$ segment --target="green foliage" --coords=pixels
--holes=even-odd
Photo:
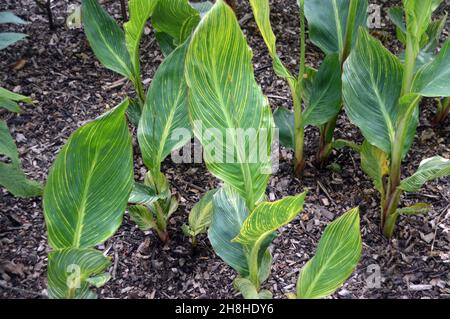
[[[21,164],[16,146],[5,121],[0,120],[0,156],[6,157],[4,161],[0,161],[0,186],[4,187],[15,196],[20,197],[34,197],[42,194],[42,187],[39,183],[32,181],[27,178],[22,170]],[[22,112],[21,108],[19,107],[18,102],[22,102],[31,103],[31,99],[25,96],[0,88],[0,107],[12,112],[18,113]]]
[[[192,38],[186,57],[186,77],[189,89],[189,113],[194,125],[194,133],[204,146],[204,159],[209,171],[239,192],[250,209],[263,198],[271,171],[271,162],[270,158],[272,138],[273,121],[269,104],[255,80],[253,74],[252,55],[233,11],[220,0],[203,19]],[[264,149],[258,150],[258,158],[252,159],[253,139],[250,142],[239,140],[248,128],[256,133],[252,138]],[[227,141],[223,138],[217,138],[213,141],[202,131],[212,128],[222,137],[227,136]],[[227,135],[228,129],[242,129],[243,133],[234,132]],[[203,127],[194,124],[200,120]]]
[[[401,164],[414,139],[418,122],[418,106],[422,97],[450,96],[450,90],[450,62],[449,51],[450,41],[447,40],[437,56],[433,57],[432,53],[436,47],[442,30],[442,21],[431,21],[431,14],[441,2],[429,0],[419,1],[404,0],[405,21],[401,9],[395,8],[390,11],[391,20],[397,25],[398,33],[406,47],[403,63],[366,32],[360,31],[356,47],[344,67],[343,84],[343,92],[347,114],[352,122],[360,128],[366,140],[362,147],[361,154],[362,168],[374,181],[375,187],[381,194],[381,217],[384,234],[390,238],[393,234],[397,218],[400,214],[420,213],[428,211],[428,206],[420,204],[407,208],[398,208],[402,191],[417,191],[427,181],[450,174],[448,167],[448,160],[438,157],[424,160],[416,173],[401,182]]]
[[[21,163],[18,154],[17,148],[12,137],[9,132],[6,122],[0,119],[0,155],[8,158],[11,163],[0,161],[0,186],[4,187],[15,196],[20,197],[34,197],[42,194],[42,186],[36,182],[32,181],[27,178],[22,170]]]
[[[121,224],[133,183],[133,163],[131,138],[125,117],[128,102],[125,101],[113,110],[80,128],[72,135],[57,157],[51,169],[45,189],[43,203],[49,243],[53,250],[49,255],[49,298],[77,298],[96,297],[88,288],[90,283],[98,285],[105,282],[107,276],[97,277],[109,266],[109,260],[92,248],[102,243],[112,236]]]
[[[357,265],[361,256],[362,246],[362,241],[360,231],[360,227],[359,208],[354,208],[327,226],[318,245],[315,256],[310,260],[307,263],[301,271],[298,281],[297,288],[297,297],[303,299],[315,299],[325,297],[333,293],[350,277]]]
[[[196,242],[196,238],[199,234],[206,233],[211,223],[212,218],[213,206],[213,197],[216,193],[218,189],[213,189],[215,190],[208,191],[196,205],[194,206],[189,214],[189,225],[183,225],[183,231],[185,235],[192,238],[192,243],[195,247]]]

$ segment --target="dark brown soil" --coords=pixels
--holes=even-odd
[[[358,155],[349,150],[335,151],[331,161],[341,166],[341,171],[318,170],[311,164],[319,133],[313,127],[306,130],[307,174],[302,181],[293,177],[291,152],[282,150],[279,171],[271,180],[267,192],[271,200],[309,190],[305,213],[283,229],[273,245],[274,264],[271,276],[263,287],[272,290],[276,298],[285,298],[286,293],[294,292],[299,270],[313,254],[325,225],[350,208],[359,205],[362,212],[363,256],[356,272],[332,298],[450,298],[450,177],[426,184],[419,194],[410,194],[403,197],[404,205],[424,200],[434,206],[428,215],[401,218],[394,239],[390,242],[382,237],[379,230],[379,197],[368,178],[360,171]],[[10,9],[32,23],[24,27],[4,28],[25,31],[29,36],[27,40],[0,52],[0,86],[31,96],[34,104],[25,107],[24,114],[16,115],[0,111],[17,142],[25,171],[30,178],[44,182],[55,156],[75,129],[119,103],[128,94],[133,94],[130,84],[117,82],[120,77],[102,67],[91,51],[82,30],[66,30],[64,22],[69,1],[53,1],[52,5],[57,29],[53,32],[49,31],[45,16],[32,0],[23,0],[19,6],[16,0],[2,0],[0,10]],[[112,280],[98,292],[100,298],[233,298],[238,295],[231,285],[236,273],[214,254],[205,236],[200,236],[200,243],[195,252],[180,227],[186,222],[189,211],[207,189],[217,186],[219,182],[209,174],[203,165],[176,165],[167,159],[163,168],[174,189],[181,197],[181,205],[170,222],[171,242],[164,248],[153,233],[144,234],[125,216],[123,225],[115,236],[98,248],[106,251],[113,259]],[[41,199],[17,199],[2,189],[0,193],[0,298],[43,298],[46,292],[47,241]],[[253,50],[257,78],[274,107],[282,106],[291,107],[289,91],[284,81],[274,76],[269,57],[252,18],[247,2],[243,1],[237,8],[239,18]],[[413,147],[405,162],[403,172],[405,176],[413,172],[423,158],[439,155],[450,157],[449,120],[440,129],[432,130],[430,123],[435,109],[434,102],[430,100],[423,103],[420,127]],[[272,19],[282,59],[294,71],[298,65],[298,23],[296,0],[272,1]],[[145,38],[142,48],[144,78],[148,84],[163,58],[151,34]],[[362,140],[358,130],[342,115],[338,123],[337,136]],[[401,49],[394,39],[392,27],[383,12],[382,40],[397,52]],[[317,66],[323,55],[309,43],[308,48],[308,63]],[[107,1],[106,6],[121,21],[119,1]],[[145,171],[136,146],[136,179],[140,179]],[[395,1],[369,1],[381,5],[384,10]],[[381,282],[377,286],[373,274],[374,269],[382,276]],[[448,24],[445,37],[450,32]]]

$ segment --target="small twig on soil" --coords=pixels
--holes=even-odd
[[[108,91],[113,89],[119,87],[123,86],[127,81],[128,79],[125,77],[124,77],[108,85],[106,85],[105,84],[104,89]]]
[[[48,298],[48,296],[44,294],[37,292],[36,292],[29,290],[20,288],[8,286],[4,284],[0,283],[0,287],[2,287],[2,288],[14,291],[21,293],[24,293],[33,295],[45,298]]]
[[[288,101],[291,99],[285,97],[274,95],[267,95],[267,97],[272,99],[276,99]]]
[[[116,278],[117,270],[119,259],[118,254],[114,246],[114,264],[112,274],[112,278],[114,279]]]

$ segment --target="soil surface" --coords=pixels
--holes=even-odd
[[[292,152],[281,149],[279,172],[273,175],[267,190],[268,197],[273,200],[309,189],[305,212],[282,230],[272,246],[274,259],[272,273],[263,288],[272,290],[275,298],[286,298],[285,294],[294,292],[299,270],[313,255],[324,227],[331,221],[352,207],[360,205],[362,221],[363,256],[354,274],[331,298],[450,298],[450,177],[427,183],[419,193],[404,195],[401,202],[406,205],[424,201],[434,206],[429,215],[401,217],[394,237],[391,242],[380,236],[379,197],[370,180],[360,169],[359,156],[348,149],[334,151],[331,161],[336,169],[317,170],[312,163],[318,140],[318,129],[308,127],[306,131],[307,173],[302,180],[293,177]],[[80,1],[52,1],[52,8],[57,29],[50,32],[45,13],[31,0],[2,0],[0,10],[11,10],[31,23],[22,27],[2,25],[2,30],[22,31],[30,35],[26,40],[0,52],[0,86],[31,96],[33,105],[24,105],[24,112],[18,115],[0,111],[1,118],[5,119],[17,143],[25,172],[31,178],[44,183],[53,160],[72,132],[82,125],[116,105],[128,94],[133,95],[132,86],[119,76],[101,66],[91,51],[82,29],[67,30],[65,23],[69,3],[76,4]],[[174,165],[169,158],[163,165],[163,172],[168,176],[174,191],[181,196],[181,204],[169,224],[171,240],[164,248],[154,234],[141,232],[126,214],[121,229],[100,248],[113,258],[113,265],[110,269],[113,279],[97,292],[100,298],[234,298],[238,296],[231,283],[237,274],[215,255],[206,237],[200,235],[198,248],[194,250],[181,230],[190,210],[206,190],[221,185],[202,165]],[[17,199],[1,188],[0,193],[0,298],[46,298],[46,271],[48,246],[41,199]],[[274,75],[268,55],[246,1],[242,1],[237,8],[238,18],[252,48],[257,79],[274,108],[282,106],[292,108],[287,84]],[[403,176],[413,173],[422,159],[436,155],[450,157],[449,120],[441,128],[432,129],[430,124],[435,108],[435,100],[425,100],[421,107],[421,118],[416,140],[403,166]],[[282,60],[293,70],[298,69],[298,11],[295,0],[271,1],[273,23]],[[151,32],[142,42],[142,56],[144,79],[147,87],[163,58]],[[374,33],[396,53],[402,51],[385,10],[399,1],[369,1],[381,6],[382,24]],[[358,131],[343,114],[339,120],[336,136],[362,140]],[[317,66],[324,56],[308,41],[308,65]],[[135,143],[136,180],[141,180],[145,172],[138,147]],[[103,2],[117,20],[122,22],[118,0]],[[450,27],[448,22],[444,38],[449,36]]]

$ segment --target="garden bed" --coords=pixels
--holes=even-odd
[[[389,241],[381,235],[379,227],[379,196],[368,177],[361,171],[357,154],[348,149],[335,151],[331,159],[336,169],[319,170],[312,164],[313,152],[318,142],[318,130],[309,127],[306,131],[307,172],[303,180],[293,177],[292,152],[281,149],[279,171],[271,177],[267,193],[272,201],[308,190],[305,212],[282,230],[282,236],[274,240],[273,251],[274,262],[271,275],[263,287],[271,290],[276,298],[286,298],[285,294],[294,292],[299,270],[312,256],[324,227],[342,213],[355,206],[360,206],[363,244],[363,256],[355,272],[333,298],[450,298],[450,177],[427,183],[419,194],[409,194],[403,197],[405,205],[423,201],[433,204],[432,212],[424,216],[401,217],[393,239]],[[0,52],[1,86],[31,97],[35,103],[25,106],[24,114],[16,115],[0,111],[16,140],[26,175],[43,183],[53,160],[72,132],[83,124],[118,104],[132,89],[131,84],[101,66],[93,54],[82,29],[68,30],[64,27],[67,5],[66,1],[54,1],[53,9],[57,30],[49,31],[45,16],[32,0],[24,0],[19,8],[14,0],[4,0],[0,6],[0,11],[11,10],[32,23],[22,28],[29,36],[27,40]],[[116,234],[98,249],[107,251],[113,260],[110,272],[113,279],[97,292],[100,298],[234,298],[238,295],[231,285],[236,273],[215,255],[206,237],[201,235],[195,250],[181,231],[190,210],[206,191],[220,184],[202,165],[173,164],[169,157],[164,163],[163,169],[173,189],[181,198],[180,206],[169,222],[170,241],[164,248],[153,232],[142,233],[125,214],[124,223]],[[0,189],[0,298],[43,298],[46,293],[47,239],[41,199],[19,199]],[[291,107],[288,86],[273,73],[270,59],[247,4],[244,0],[237,11],[243,29],[253,50],[256,78],[274,109],[279,106]],[[422,159],[438,154],[450,158],[450,129],[448,120],[441,128],[433,129],[430,124],[435,110],[435,102],[427,99],[421,107],[421,117],[417,136],[405,162],[403,174],[414,172]],[[282,59],[291,69],[295,69],[299,57],[297,0],[272,1],[272,23],[276,33]],[[144,38],[141,51],[144,82],[148,84],[163,58],[151,33]],[[393,29],[384,12],[394,1],[376,1],[382,7],[384,24],[380,38],[395,52],[400,51]],[[362,137],[357,129],[350,123],[344,114],[338,121],[337,137]],[[135,141],[135,180],[142,180],[145,173],[138,146]],[[316,66],[323,56],[308,41],[307,63]],[[120,5],[109,2],[106,7],[120,21]],[[372,287],[373,271],[379,269],[382,279],[379,287]],[[445,37],[449,35],[450,27],[447,23]]]

